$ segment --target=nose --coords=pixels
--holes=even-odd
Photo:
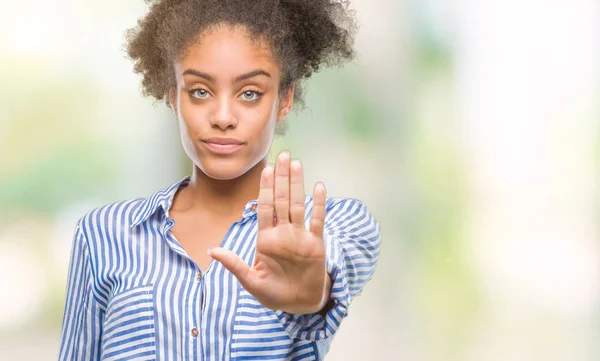
[[[233,128],[237,125],[237,121],[233,111],[233,106],[232,101],[223,96],[218,102],[218,106],[215,112],[211,118],[211,123],[212,127],[217,127],[223,130],[229,128]]]

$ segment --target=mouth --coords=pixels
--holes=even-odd
[[[232,142],[209,141],[204,141],[204,140],[200,142],[205,145],[208,149],[214,153],[219,154],[231,154],[243,147],[244,143],[235,142],[231,143]]]

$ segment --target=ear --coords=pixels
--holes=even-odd
[[[168,93],[168,99],[169,105],[175,114],[176,116],[177,114],[177,99],[176,88],[174,87],[170,87]]]
[[[279,105],[279,109],[277,119],[277,121],[281,121],[283,120],[288,116],[292,109],[295,89],[295,84],[291,84],[290,88],[288,91],[282,98]]]

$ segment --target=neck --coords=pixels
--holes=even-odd
[[[210,210],[210,213],[219,217],[240,216],[247,202],[258,198],[260,186],[260,179],[262,171],[267,163],[266,157],[244,174],[237,178],[229,180],[219,180],[211,178],[195,166],[189,184],[186,188],[180,203],[182,209],[202,211]]]

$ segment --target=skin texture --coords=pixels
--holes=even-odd
[[[169,102],[178,120],[183,148],[194,164],[191,183],[176,194],[173,206],[182,217],[202,219],[221,219],[236,220],[249,200],[258,199],[258,230],[255,261],[251,268],[234,253],[218,247],[214,240],[202,240],[200,248],[205,248],[210,256],[221,263],[236,276],[244,288],[266,307],[293,313],[315,313],[323,308],[329,296],[331,281],[326,271],[323,232],[325,213],[325,187],[319,183],[314,188],[314,207],[308,232],[304,225],[304,189],[302,167],[299,161],[291,161],[289,152],[280,153],[275,167],[267,164],[267,156],[274,137],[276,124],[284,120],[291,110],[294,96],[294,86],[281,97],[280,93],[281,73],[268,42],[251,39],[246,29],[240,26],[221,25],[204,32],[173,65],[177,85],[169,90]],[[212,137],[231,137],[240,141],[243,145],[234,153],[223,155],[212,152],[204,141]],[[180,240],[186,250],[191,247],[198,250],[198,243],[190,243]],[[204,262],[199,255],[196,262]],[[277,223],[272,222],[276,213]]]

